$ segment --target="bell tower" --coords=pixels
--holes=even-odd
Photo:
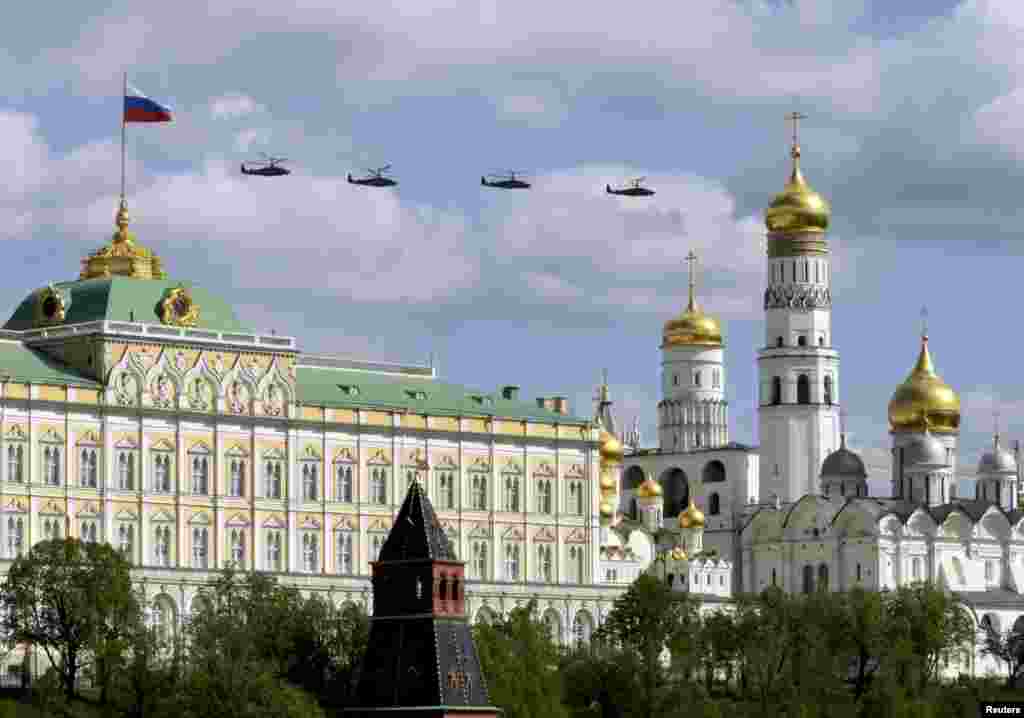
[[[829,246],[826,237],[831,212],[827,201],[807,184],[800,169],[801,148],[798,142],[798,122],[805,116],[794,112],[786,117],[792,123],[791,176],[782,193],[776,196],[766,212],[767,287],[764,296],[766,338],[764,347],[759,352],[759,424],[761,500],[790,502],[801,496],[817,492],[817,482],[824,459],[840,445],[838,413],[839,403],[839,353],[834,349],[831,325],[831,270]]]

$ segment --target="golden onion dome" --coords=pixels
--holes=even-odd
[[[928,348],[928,338],[926,334],[922,336],[920,355],[914,367],[905,381],[895,391],[888,405],[888,416],[892,431],[904,431],[921,432],[927,430],[937,433],[953,433],[958,431],[960,418],[960,401],[958,395],[936,374]]]
[[[615,513],[615,509],[613,504],[609,501],[605,500],[600,502],[599,506],[599,510],[601,517],[605,518],[609,518],[613,517]]]
[[[603,462],[614,463],[619,463],[623,460],[624,454],[624,449],[622,443],[612,434],[602,428],[599,437],[599,450],[600,456]]]
[[[692,250],[687,257],[687,261],[691,263],[690,271],[688,304],[686,308],[681,314],[665,323],[663,330],[663,347],[683,345],[714,346],[722,346],[722,334],[721,327],[717,319],[701,310],[695,299],[693,262],[698,258]]]
[[[673,560],[688,560],[687,554],[683,548],[678,545],[671,550],[670,555]]]
[[[679,514],[678,521],[679,527],[684,529],[693,528],[703,528],[705,524],[705,515],[696,506],[691,498],[688,506],[684,511]]]
[[[659,483],[652,478],[649,477],[641,483],[637,490],[637,495],[641,498],[653,498],[662,496],[663,491]]]
[[[766,212],[765,223],[769,233],[821,233],[826,231],[829,225],[831,210],[828,202],[808,185],[799,167],[800,145],[794,144],[791,153],[793,168],[790,178],[782,192],[773,199]]]
[[[617,483],[613,475],[609,472],[602,471],[600,476],[599,483],[600,490],[603,492],[614,492],[617,487]]]

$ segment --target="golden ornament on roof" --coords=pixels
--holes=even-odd
[[[671,550],[670,555],[673,560],[689,560],[685,550],[680,546],[676,546]]]
[[[617,483],[614,477],[610,471],[602,471],[599,481],[599,487],[602,492],[614,492],[617,487]]]
[[[600,502],[599,506],[599,510],[601,517],[606,518],[610,518],[614,516],[615,512],[614,505],[609,501],[605,500]]]
[[[117,229],[112,238],[110,243],[82,260],[80,279],[105,278],[113,276],[121,276],[145,279],[164,279],[166,275],[162,268],[160,259],[150,250],[137,243],[133,234],[128,231],[129,218],[126,201],[122,196],[116,218]]]
[[[166,292],[160,304],[160,318],[163,323],[175,326],[195,326],[200,316],[201,307],[193,301],[191,293],[187,287],[179,286]]]
[[[659,483],[652,478],[649,477],[641,483],[637,490],[638,497],[643,498],[652,498],[662,496],[663,491]]]
[[[697,258],[694,252],[690,251],[685,259],[690,263],[689,276],[689,293],[687,307],[681,314],[665,323],[663,330],[663,346],[691,345],[706,346],[722,346],[722,334],[719,322],[712,316],[702,311],[695,299],[694,264]]]
[[[679,527],[684,529],[695,528],[703,528],[705,524],[705,515],[696,506],[691,498],[688,506],[684,511],[679,514],[678,521]]]
[[[934,368],[928,347],[928,335],[924,333],[921,340],[921,349],[916,363],[906,380],[895,391],[888,405],[888,416],[892,431],[922,432],[926,430],[936,433],[953,433],[958,431],[960,418],[960,401],[956,392],[939,377]]]
[[[603,463],[621,463],[624,456],[624,449],[622,444],[614,435],[602,428],[599,435],[599,449],[600,457]]]

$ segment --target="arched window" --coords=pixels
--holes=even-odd
[[[549,633],[550,639],[556,644],[561,644],[562,640],[561,631],[561,623],[560,618],[557,612],[549,609],[544,615],[543,622]]]
[[[777,405],[781,403],[782,399],[782,391],[781,378],[777,376],[772,378],[772,387],[771,404]]]
[[[303,481],[303,501],[316,501],[318,493],[317,489],[318,479],[318,471],[317,464],[313,462],[305,462],[302,469]]]
[[[134,468],[135,470],[134,455],[132,452],[125,451],[119,453],[118,460],[119,489],[123,490],[134,490]]]
[[[823,335],[818,337],[818,345],[820,346],[824,346],[825,340]]]
[[[337,501],[349,503],[353,502],[353,466],[349,463],[338,463],[336,469],[336,478],[335,497]]]
[[[776,584],[777,586],[777,570],[773,567],[771,574],[771,585],[775,586]]]
[[[828,590],[829,586],[829,573],[827,564],[821,563],[818,568],[818,590]]]
[[[833,388],[831,375],[825,375],[824,380],[824,402],[827,406],[832,404],[832,388]]]
[[[315,573],[318,569],[318,560],[319,556],[318,537],[314,534],[308,533],[303,536],[302,546],[303,544],[303,568],[308,573]]]
[[[862,580],[862,567],[860,563],[856,563],[856,581],[859,581],[858,582]]]
[[[592,631],[592,622],[588,613],[581,611],[576,614],[573,625],[573,636],[578,647],[586,644],[590,642]]]
[[[231,558],[237,567],[243,568],[245,559],[245,530],[232,529],[231,534]]]
[[[231,460],[230,469],[229,494],[235,497],[240,497],[244,496],[245,459],[236,458]]]
[[[782,336],[778,336],[776,342],[776,346],[779,348],[783,347],[783,344],[784,340]]]
[[[121,524],[118,531],[119,537],[119,549],[129,562],[134,562],[134,554],[133,550],[134,536],[134,527],[130,525]]]
[[[208,458],[204,455],[193,455],[192,460],[192,494],[207,495],[208,483]]]
[[[473,557],[472,566],[474,577],[481,580],[485,580],[489,578],[488,550],[488,546],[486,542],[482,541],[474,541],[472,548],[472,553]]]
[[[693,386],[701,386],[701,371],[697,370],[699,371],[694,372],[693,379]]]
[[[23,483],[24,449],[20,444],[16,446],[12,444],[8,446],[8,471],[7,480],[13,482]]]
[[[171,489],[170,455],[166,452],[156,452],[154,455],[154,491],[162,493],[170,493]]]
[[[712,388],[720,388],[720,370],[716,368],[717,369],[713,369],[712,378]]]
[[[678,386],[678,374],[674,374],[673,377],[673,384],[674,386]]]
[[[207,549],[208,539],[208,529],[204,528],[194,528],[192,536],[192,562],[193,568],[203,569],[207,568],[207,559],[208,553]]]
[[[814,589],[814,569],[809,563],[803,567],[803,591],[806,595],[812,593]]]
[[[481,472],[473,472],[471,481],[472,495],[472,507],[476,510],[487,510],[487,475]]]
[[[343,530],[338,532],[337,537],[336,571],[340,574],[353,574],[353,548],[352,531],[348,530]]]
[[[797,386],[797,403],[802,404],[810,404],[810,390],[809,377],[805,374],[798,375]]]
[[[797,344],[801,347],[806,346],[807,342],[807,337],[804,335],[800,335],[798,338]]]
[[[709,511],[708,511],[710,515],[719,515],[720,511],[720,498],[718,492],[712,492],[709,497]]]

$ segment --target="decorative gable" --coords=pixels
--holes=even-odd
[[[211,452],[210,448],[205,442],[200,440],[193,443],[189,449],[188,448],[189,453],[198,454],[210,454]]]
[[[519,526],[512,526],[502,534],[502,539],[505,541],[523,541],[523,533]]]
[[[455,470],[459,467],[450,455],[444,454],[443,453],[435,464],[435,469],[448,469]]]
[[[322,528],[320,522],[315,519],[310,517],[306,517],[299,525],[299,528],[305,530],[318,529]]]
[[[7,429],[5,436],[8,440],[19,441],[23,441],[27,439],[25,429],[20,425],[14,424]]]
[[[56,503],[57,502],[51,500],[46,502],[41,508],[39,512],[42,515],[54,515],[63,516],[65,513],[64,508]]]
[[[150,446],[151,450],[158,451],[166,451],[173,452],[175,449],[175,445],[165,438],[161,438]]]
[[[3,511],[9,513],[25,513],[25,508],[24,503],[22,500],[11,497],[5,505],[4,503]]]
[[[586,543],[587,539],[585,534],[581,528],[575,528],[569,532],[565,540],[566,543],[574,543],[572,544]]]
[[[381,519],[376,519],[370,523],[368,527],[368,531],[381,531],[385,532],[390,530],[390,527],[388,523]]]
[[[555,471],[549,463],[545,462],[541,462],[534,471],[534,476],[542,478],[555,478]]]
[[[334,524],[334,530],[344,530],[353,531],[356,529],[356,525],[351,517],[342,517]]]
[[[487,457],[481,456],[477,456],[472,461],[470,465],[470,471],[482,471],[491,472],[491,465]]]
[[[226,526],[235,527],[247,527],[249,524],[249,519],[242,514],[238,513],[232,516],[226,523]]]
[[[78,518],[90,518],[97,517],[101,514],[96,504],[90,502],[84,504],[81,509],[77,513]]]
[[[566,471],[566,478],[581,479],[585,477],[585,472],[583,466],[580,464],[571,464]]]
[[[40,441],[47,443],[64,443],[64,437],[52,428],[48,428],[40,437]]]
[[[541,527],[534,535],[533,542],[553,542],[557,540],[553,532],[547,527]]]
[[[354,463],[356,460],[354,453],[349,447],[343,447],[338,450],[334,457],[334,462],[343,463]]]
[[[368,460],[368,464],[386,465],[390,465],[391,461],[384,449],[377,448]]]
[[[477,524],[470,532],[470,537],[473,538],[489,539],[491,536],[490,528],[485,524]]]
[[[318,461],[321,460],[322,456],[319,450],[313,444],[307,444],[302,451],[301,458],[305,460],[314,460]]]
[[[286,524],[279,516],[275,515],[271,515],[265,519],[262,525],[265,528],[275,528],[277,529],[284,528]]]
[[[121,450],[133,450],[137,448],[136,442],[127,437],[122,437],[114,444],[115,448]]]
[[[405,465],[414,467],[418,469],[426,470],[428,467],[427,461],[424,457],[422,449],[418,448],[408,453]]]
[[[192,525],[198,525],[207,526],[210,524],[210,520],[208,516],[205,512],[197,512],[193,513],[188,523]]]
[[[278,447],[274,447],[264,451],[262,456],[266,459],[277,460],[284,460],[286,456],[284,451]]]
[[[248,452],[243,445],[237,443],[234,444],[225,451],[225,456],[236,458],[244,458],[248,456]]]
[[[137,520],[137,515],[130,511],[123,509],[115,514],[115,519],[119,521],[133,522]]]
[[[505,465],[502,470],[502,473],[511,474],[522,474],[523,470],[520,462],[515,459],[510,459]]]
[[[150,520],[153,522],[164,523],[170,523],[174,522],[174,518],[171,514],[164,510],[160,510],[151,516]]]
[[[93,430],[87,430],[78,436],[77,445],[82,446],[80,445],[98,446],[101,442],[100,434]]]

